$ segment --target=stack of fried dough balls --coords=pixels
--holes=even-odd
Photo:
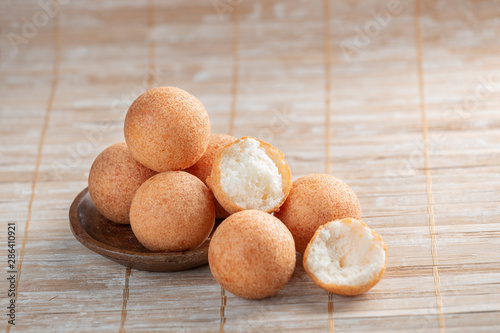
[[[196,249],[211,236],[208,254],[210,269],[217,282],[228,291],[238,296],[250,299],[260,299],[274,295],[286,285],[295,270],[297,251],[304,254],[304,267],[313,280],[323,289],[345,295],[354,295],[367,291],[379,281],[385,269],[386,249],[381,237],[361,221],[361,208],[357,197],[347,184],[331,175],[315,174],[302,177],[292,183],[291,172],[282,152],[268,143],[252,137],[237,138],[223,134],[211,133],[209,116],[204,107],[198,99],[184,90],[173,87],[158,87],[145,92],[134,101],[127,112],[124,125],[125,142],[114,144],[103,151],[95,160],[89,173],[89,193],[97,209],[107,218],[116,223],[129,224],[138,241],[151,251],[162,252],[182,252]],[[225,219],[213,233],[216,217]]]
[[[125,118],[124,131],[126,143],[122,143],[111,146],[98,156],[91,169],[89,176],[89,193],[98,210],[110,220],[119,223],[130,223],[132,230],[139,241],[150,251],[159,251],[179,252],[198,248],[209,236],[215,223],[215,209],[211,192],[201,180],[189,173],[181,171],[194,165],[203,155],[207,149],[210,139],[210,122],[206,110],[196,97],[181,89],[173,87],[158,87],[143,93],[132,103]]]

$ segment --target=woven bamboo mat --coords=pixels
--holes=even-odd
[[[15,223],[17,238],[16,326],[7,325],[7,316],[2,314],[1,326],[8,332],[94,331],[99,332],[178,331],[193,332],[299,331],[304,332],[403,332],[491,332],[500,330],[500,1],[402,1],[393,0],[279,1],[221,0],[205,1],[58,1],[2,1],[0,5],[0,193],[1,245],[6,248],[8,223]],[[383,236],[388,248],[388,268],[382,281],[371,291],[354,299],[329,294],[315,286],[299,264],[289,284],[274,297],[259,301],[241,299],[221,289],[206,266],[180,273],[154,273],[127,269],[88,250],[75,240],[69,228],[68,209],[74,197],[85,187],[90,165],[99,152],[109,145],[123,140],[122,124],[129,103],[148,88],[163,85],[179,86],[198,97],[210,114],[213,132],[255,136],[274,144],[285,153],[295,179],[312,172],[328,172],[346,181],[360,197],[365,222]],[[0,292],[4,314],[10,300],[5,271]]]

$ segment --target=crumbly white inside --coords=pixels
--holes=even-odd
[[[276,165],[273,161],[266,153],[265,149],[260,147],[260,143],[256,140],[251,138],[247,138],[233,145],[225,150],[221,158],[220,166],[221,174],[221,187],[228,197],[235,203],[244,209],[251,209],[268,210],[278,205],[284,196],[282,188],[282,177]]]
[[[365,285],[373,278],[378,275],[385,264],[385,258],[386,254],[382,244],[379,243],[370,230],[357,220],[352,220],[351,224],[344,223],[337,221],[329,224],[323,228],[310,246],[309,252],[306,264],[311,273],[324,283],[350,286]]]

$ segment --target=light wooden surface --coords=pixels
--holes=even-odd
[[[37,1],[0,1],[0,195],[1,245],[5,249],[8,221],[17,224],[18,285],[16,326],[8,328],[6,318],[7,292],[6,273],[1,276],[2,328],[12,332],[134,332],[155,330],[165,332],[290,332],[406,331],[411,332],[492,332],[500,329],[500,1],[401,1],[394,11],[391,0],[281,1],[220,0],[208,1],[60,1],[60,12],[51,18]],[[99,152],[110,144],[123,140],[122,123],[129,103],[149,86],[176,85],[198,96],[209,112],[214,132],[256,136],[278,146],[286,155],[295,178],[312,172],[329,172],[345,180],[359,196],[365,221],[384,237],[388,248],[388,268],[382,281],[367,294],[352,298],[329,295],[312,283],[300,264],[289,283],[277,296],[259,301],[244,300],[222,290],[211,275],[208,266],[179,273],[154,273],[130,270],[89,251],[75,240],[69,229],[68,210],[72,199],[85,187],[90,165]],[[16,51],[9,39],[15,34],[22,36],[28,22],[37,23],[36,32],[28,32]]]

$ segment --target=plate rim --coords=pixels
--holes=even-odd
[[[123,260],[123,255],[131,258],[140,258],[155,261],[155,259],[162,259],[161,262],[169,262],[164,259],[184,258],[187,255],[192,255],[203,254],[208,251],[208,244],[205,245],[210,236],[197,248],[192,250],[181,252],[143,252],[124,250],[101,242],[91,236],[82,226],[78,214],[79,208],[84,198],[88,193],[88,187],[86,187],[77,195],[70,206],[69,215],[70,228],[75,238],[83,245],[90,250],[99,254]]]

